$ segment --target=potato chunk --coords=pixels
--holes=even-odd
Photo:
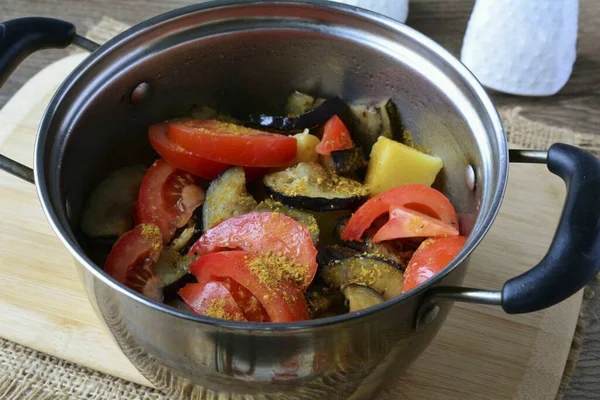
[[[443,168],[443,162],[439,157],[428,155],[413,148],[385,137],[381,136],[374,145],[371,152],[365,183],[369,190],[371,195],[376,195],[398,186],[409,184],[423,184],[431,186],[440,170]]]
[[[308,133],[308,129],[303,132],[293,136],[297,141],[297,153],[296,158],[293,163],[308,162],[317,162],[318,155],[315,149],[320,142],[319,138]]]

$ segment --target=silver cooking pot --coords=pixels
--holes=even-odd
[[[71,23],[34,17],[0,24],[0,84],[26,55],[37,49],[75,44],[92,52],[68,77],[51,100],[38,128],[33,171],[2,156],[0,167],[36,185],[41,204],[53,229],[74,257],[90,299],[126,356],[154,386],[181,398],[308,399],[369,399],[389,375],[398,374],[420,355],[437,333],[455,300],[501,306],[508,313],[532,312],[554,305],[581,289],[600,269],[600,207],[600,164],[593,156],[573,147],[558,143],[546,151],[508,151],[500,119],[484,89],[463,65],[438,45],[407,26],[365,10],[334,3],[313,2],[217,1],[183,8],[143,22],[100,46],[76,34]],[[293,88],[327,97],[337,95],[349,101],[392,97],[402,113],[403,121],[419,142],[444,159],[445,167],[436,185],[448,195],[459,212],[463,234],[470,235],[465,246],[452,263],[418,289],[366,310],[329,318],[285,324],[238,323],[187,314],[143,297],[104,274],[101,267],[93,262],[77,229],[82,207],[92,188],[109,172],[126,164],[151,161],[154,156],[146,138],[147,125],[184,113],[194,104],[207,104],[225,112],[277,111]],[[467,270],[468,258],[489,229],[499,209],[506,186],[509,161],[547,163],[549,170],[564,179],[568,188],[564,210],[548,255],[527,273],[509,280],[501,290],[482,290],[459,287]]]

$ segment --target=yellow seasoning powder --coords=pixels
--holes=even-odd
[[[205,314],[206,316],[219,319],[236,320],[243,320],[243,316],[239,313],[231,313],[226,310],[226,299],[211,299],[210,303],[206,309]]]
[[[252,257],[248,262],[248,266],[251,272],[257,276],[260,282],[269,287],[273,288],[283,281],[289,281],[301,285],[303,285],[306,278],[306,274],[308,270],[308,266],[304,266],[291,261],[281,253],[274,253],[270,252],[263,255]]]

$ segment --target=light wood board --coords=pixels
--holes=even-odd
[[[5,173],[0,172],[0,294],[0,336],[55,356],[142,384],[148,384],[122,354],[89,305],[71,258],[51,230],[42,212],[33,186]],[[581,305],[581,292],[561,304],[544,311],[511,317],[495,307],[457,304],[437,338],[417,362],[391,385],[383,399],[553,399],[561,379]],[[521,273],[537,262],[546,251],[559,217],[565,191],[562,182],[542,166],[512,165],[508,190],[499,216],[489,234],[473,255],[465,286],[497,289],[509,278]],[[31,166],[33,144],[38,123],[53,91],[84,55],[75,55],[52,64],[29,81],[0,112],[0,152]]]

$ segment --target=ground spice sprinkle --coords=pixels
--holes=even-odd
[[[251,272],[259,278],[259,281],[268,287],[275,288],[281,281],[287,281],[301,285],[305,282],[308,266],[300,265],[291,261],[281,253],[274,253],[270,252],[263,255],[248,257],[247,264]]]

